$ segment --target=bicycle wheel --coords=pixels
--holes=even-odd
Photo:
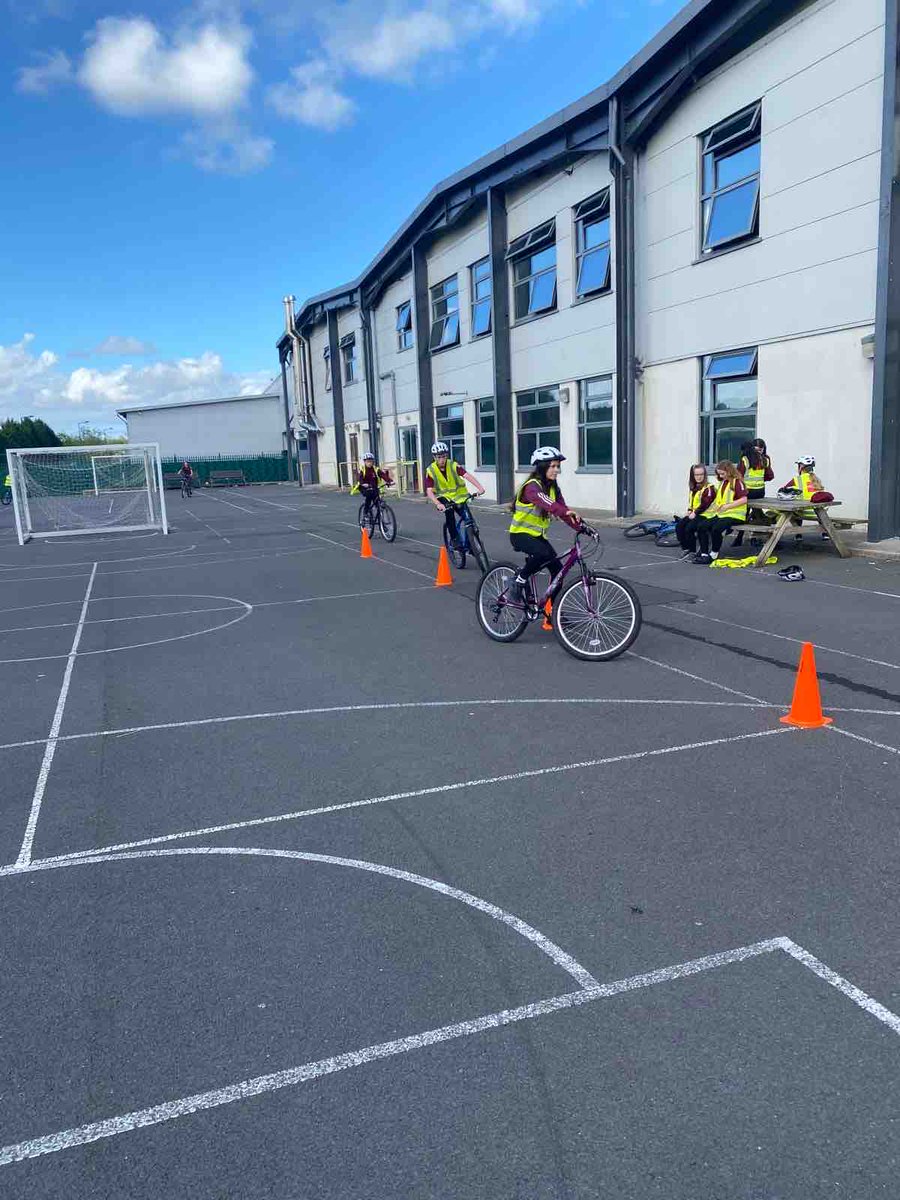
[[[364,503],[360,505],[358,513],[358,523],[361,530],[365,530],[372,537],[375,529],[375,514],[371,507],[367,515]]]
[[[580,659],[595,661],[609,660],[622,654],[633,642],[640,631],[642,620],[641,605],[635,592],[625,581],[607,574],[594,573],[585,580],[577,579],[559,595],[554,610],[553,628],[557,638],[567,652]]]
[[[655,545],[664,548],[672,548],[680,546],[674,523],[668,523],[662,527],[654,536]]]
[[[395,516],[392,509],[383,502],[380,506],[379,517],[379,525],[382,535],[386,542],[393,542],[397,535],[397,524]]]
[[[490,561],[483,545],[478,527],[473,523],[468,529],[468,539],[471,552],[483,575],[487,574],[490,568]]]
[[[517,566],[507,563],[500,563],[493,566],[480,580],[476,596],[476,614],[483,631],[493,640],[500,642],[511,642],[518,638],[528,625],[528,619],[523,606],[517,606],[506,602],[506,595],[517,572]]]
[[[12,504],[12,496],[10,491],[4,491],[0,500],[4,506]]]
[[[662,520],[654,519],[640,522],[627,528],[623,531],[625,537],[629,539],[634,539],[643,537],[651,534],[655,534],[660,527],[667,523]]]
[[[458,549],[454,547],[445,524],[443,530],[443,537],[446,550],[451,562],[460,569],[464,568],[466,564],[466,551],[461,541]]]

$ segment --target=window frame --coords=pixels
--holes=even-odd
[[[612,268],[613,264],[612,247],[612,214],[611,189],[608,187],[573,206],[575,260],[574,271],[574,296],[573,303],[578,303],[609,294],[613,289]],[[607,256],[605,281],[602,286],[583,291],[578,290],[583,261],[590,256],[602,252],[605,248]],[[591,247],[584,246],[584,225],[598,223],[605,219],[609,226],[609,235],[606,241]],[[591,221],[591,218],[598,216],[599,220]]]
[[[477,398],[475,402],[476,424],[477,463],[479,468],[491,470],[496,470],[496,400],[494,396]],[[493,448],[493,463],[485,462],[484,445],[489,440]],[[489,430],[483,429],[483,421],[487,417],[493,424],[493,428]],[[491,406],[489,412],[483,411],[482,406],[487,404]]]
[[[429,288],[431,312],[431,321],[429,339],[429,350],[432,355],[460,344],[459,275],[455,273]],[[455,314],[456,319],[455,326],[455,337],[445,341],[448,325],[452,325],[452,318]],[[436,315],[436,307],[441,304],[447,305],[445,312],[440,316]],[[437,345],[435,345],[435,331],[440,328],[440,334]],[[446,290],[451,282],[455,288],[451,291]],[[455,300],[455,307],[451,307],[451,302]]]
[[[762,131],[762,101],[760,100],[732,114],[700,134],[698,139],[699,179],[698,235],[699,239],[698,262],[740,248],[760,239]],[[715,214],[716,203],[720,198],[745,187],[754,181],[756,185],[750,223],[747,231],[722,238],[711,244],[707,244],[708,231]],[[754,145],[759,146],[759,162],[755,171],[721,186],[716,186],[716,170],[719,162]],[[737,123],[745,117],[745,127],[730,135],[722,136],[729,126]]]
[[[402,352],[414,347],[414,333],[412,319],[412,302],[410,298],[396,307],[395,327],[397,334],[397,351]],[[404,322],[401,326],[401,315],[406,309],[406,317]],[[408,341],[404,340],[408,337]]]
[[[326,347],[323,351],[324,366],[325,372],[325,380],[324,385],[325,391],[332,391],[332,369],[330,352],[330,348]]]
[[[356,336],[354,332],[341,338],[339,346],[341,357],[342,383],[347,386],[359,382],[359,371],[360,359],[357,351]],[[349,357],[346,351],[350,351]]]
[[[470,340],[477,340],[491,335],[493,331],[493,272],[491,256],[488,255],[469,266],[470,306]],[[487,328],[479,332],[476,328],[476,309],[486,301],[488,307]],[[486,281],[490,287],[487,296],[477,296],[477,284]],[[487,274],[481,279],[477,279],[475,274],[478,269],[487,265]]]
[[[717,459],[715,453],[717,419],[738,417],[748,419],[747,429],[749,436],[741,440],[750,440],[756,436],[759,398],[758,387],[758,375],[759,356],[758,347],[746,346],[732,350],[717,352],[700,358],[700,393],[699,430],[700,460],[713,467]],[[718,384],[750,380],[756,381],[756,396],[752,403],[739,409],[723,409],[716,413],[716,392]],[[742,355],[749,356],[748,370],[722,370],[711,374],[715,364]]]
[[[558,250],[556,236],[556,221],[554,217],[517,238],[507,246],[506,260],[509,264],[510,285],[512,290],[513,324],[518,325],[558,311]],[[516,279],[516,269],[519,263],[532,259],[552,247],[554,254],[553,267],[545,267],[536,271],[532,269],[523,279]],[[531,308],[534,288],[534,281],[552,273],[553,281],[551,300],[548,304],[536,309]],[[527,289],[527,309],[521,316],[518,311],[518,296],[523,288]]]
[[[615,455],[615,399],[614,378],[612,374],[584,378],[578,381],[578,467],[580,471],[600,473],[612,473]],[[599,382],[609,383],[609,419],[588,421],[585,417],[585,401],[591,398],[585,395],[587,385]],[[600,428],[610,430],[610,454],[608,463],[587,463],[587,430]]]
[[[515,404],[515,442],[516,470],[529,472],[531,468],[530,457],[534,449],[541,445],[547,444],[559,446],[561,427],[561,408],[560,385],[552,384],[514,392]],[[556,407],[556,424],[544,424],[534,428],[522,429],[520,422],[522,412],[537,411]],[[543,392],[555,392],[555,401],[548,403],[541,403],[536,400],[532,405],[520,406],[520,398],[529,395],[536,397]],[[522,463],[520,449],[520,438],[533,436],[536,438],[534,445],[527,455],[528,462]]]
[[[436,441],[445,441],[450,446],[450,458],[465,469],[465,408],[463,402],[459,401],[452,403],[435,407],[434,413]],[[444,432],[441,428],[442,424],[450,421],[462,423],[462,432],[453,434]],[[459,410],[451,416],[450,410]]]

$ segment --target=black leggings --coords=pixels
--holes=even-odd
[[[712,552],[716,553],[720,551],[725,534],[734,526],[743,523],[729,518],[716,517],[709,519],[699,519],[698,535],[702,554],[710,554],[710,544]]]
[[[445,523],[446,530],[452,545],[457,545],[459,538],[457,527],[457,520],[458,516],[456,508],[452,505],[441,500],[441,503],[444,509]]]
[[[764,513],[759,508],[749,508],[747,519],[752,523],[763,523],[765,520]],[[765,488],[757,489],[748,490],[748,501],[751,502],[765,499]],[[734,540],[733,544],[736,548],[743,544],[744,533],[743,530],[739,530]]]
[[[676,533],[679,543],[684,551],[695,552],[697,545],[697,528],[700,521],[696,516],[692,517],[683,516],[676,521]]]
[[[512,547],[515,551],[526,554],[525,566],[520,571],[521,578],[527,579],[545,567],[553,580],[557,576],[561,568],[556,552],[551,543],[544,536],[536,537],[528,534],[518,533],[511,533],[510,540]]]

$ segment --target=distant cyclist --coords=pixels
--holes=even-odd
[[[181,481],[182,491],[190,497],[194,480],[194,474],[192,468],[188,462],[184,461],[178,473]]]
[[[382,483],[387,486],[393,486],[393,480],[388,470],[377,467],[374,453],[366,452],[363,456],[362,463],[358,471],[356,485],[353,491],[359,491],[364,498],[364,515],[368,518],[372,505],[379,494]]]
[[[427,468],[425,474],[426,496],[444,516],[447,533],[454,548],[460,549],[454,506],[466,504],[469,493],[464,480],[470,482],[478,495],[483,495],[485,491],[479,480],[450,458],[449,446],[443,440],[432,444],[431,451],[434,460]]]
[[[556,551],[546,536],[553,517],[561,520],[574,530],[578,530],[582,523],[579,514],[568,506],[556,481],[565,457],[557,447],[543,446],[536,449],[531,457],[532,472],[518,489],[512,507],[513,516],[509,531],[512,548],[526,555],[525,565],[516,575],[513,586],[515,599],[524,599],[526,581],[543,568],[547,568],[552,580],[559,573],[560,565]]]

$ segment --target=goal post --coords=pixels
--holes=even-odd
[[[35,538],[143,530],[168,531],[162,472],[158,443],[107,446],[63,447],[6,450],[19,545]]]

